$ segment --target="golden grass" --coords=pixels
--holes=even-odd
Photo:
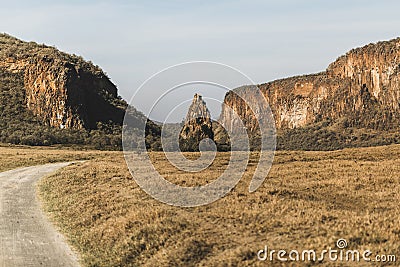
[[[48,147],[40,147],[18,146],[14,146],[0,145],[0,172],[5,171],[16,168],[43,164],[48,163],[63,162],[83,160],[88,160],[96,158],[100,158],[113,152],[108,152],[92,150],[76,150],[64,148]]]
[[[81,253],[83,266],[261,266],[265,266],[268,262],[259,262],[255,253],[266,245],[272,249],[314,249],[318,251],[334,246],[337,239],[344,238],[349,242],[349,249],[369,249],[374,253],[395,254],[400,258],[400,145],[383,147],[350,149],[332,152],[278,152],[271,171],[263,185],[254,193],[248,193],[248,185],[256,164],[254,154],[245,175],[234,190],[224,198],[207,206],[192,208],[181,208],[166,205],[154,200],[139,188],[127,170],[122,155],[113,153],[108,156],[67,167],[58,173],[43,180],[39,187],[47,209],[75,248]],[[164,160],[161,153],[153,153],[152,158],[158,167],[173,180],[185,185],[188,180],[198,180],[212,179],[212,174],[218,174],[229,157],[229,153],[219,153],[216,163],[206,175],[189,175],[178,172]],[[322,265],[337,266],[338,263],[331,263],[326,260]],[[281,265],[275,261],[272,265]]]

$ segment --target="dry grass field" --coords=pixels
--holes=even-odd
[[[76,150],[64,148],[48,147],[39,147],[17,146],[0,145],[0,172],[20,167],[24,167],[48,163],[61,162],[75,161],[80,160],[88,160],[96,158],[100,158],[113,152],[105,152],[93,150]]]
[[[334,248],[337,240],[342,237],[348,241],[348,249],[371,250],[373,254],[396,254],[398,262],[385,265],[398,265],[400,260],[400,145],[382,147],[350,149],[331,152],[277,152],[273,166],[263,185],[254,193],[248,193],[248,186],[257,163],[255,154],[253,154],[246,174],[232,192],[222,199],[209,205],[192,208],[173,207],[156,201],[139,188],[129,173],[121,153],[110,153],[105,156],[70,166],[53,175],[42,180],[39,186],[40,195],[51,217],[66,235],[69,241],[80,253],[83,266],[264,266],[277,265],[308,266],[312,265],[333,266],[371,266],[382,265],[377,263],[331,262],[327,259],[322,262],[265,262],[257,260],[257,252],[266,245],[271,249],[299,250],[314,249],[319,252],[330,247]],[[229,153],[219,153],[215,162],[207,172],[199,174],[189,174],[178,171],[167,163],[162,153],[152,153],[151,157],[159,170],[170,180],[184,185],[203,184],[216,178],[223,170],[229,159]],[[195,153],[187,156],[196,157]]]

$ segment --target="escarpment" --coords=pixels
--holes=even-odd
[[[400,143],[400,38],[368,45],[350,51],[329,65],[325,71],[319,73],[282,79],[254,86],[243,86],[227,93],[224,100],[224,105],[218,121],[211,121],[207,107],[199,95],[195,96],[179,139],[190,145],[182,150],[198,150],[198,140],[206,138],[213,139],[219,150],[226,151],[230,149],[230,140],[227,133],[245,127],[250,136],[250,143],[253,149],[260,148],[260,134],[258,122],[274,123],[277,130],[278,149],[294,149],[329,150],[347,147],[380,145]],[[0,142],[31,145],[72,144],[93,144],[97,148],[110,147],[114,149],[121,147],[122,125],[127,103],[118,96],[117,88],[100,68],[78,56],[62,52],[53,47],[30,42],[24,42],[6,34],[0,34],[0,111],[2,115],[0,122]],[[127,113],[128,121],[146,122],[146,147],[155,150],[161,150],[160,126],[150,121],[133,107]],[[253,110],[246,105],[239,95],[244,93],[250,102],[257,102],[259,91],[265,97],[273,115],[273,121],[267,116],[266,107],[259,106]],[[232,113],[238,114],[239,118]]]
[[[312,126],[324,121],[329,121],[330,126],[341,122],[345,128],[353,127],[381,131],[394,131],[400,127],[400,118],[399,114],[400,104],[400,38],[392,40],[373,44],[352,50],[329,65],[326,71],[316,74],[293,77],[257,85],[267,100],[273,113],[276,127],[281,132],[289,131]],[[226,94],[224,103],[236,111],[243,120],[246,127],[251,133],[256,134],[257,122],[255,115],[245,105],[242,99],[235,97],[234,91]],[[219,119],[226,124],[230,117],[229,111],[223,110]]]
[[[47,125],[59,128],[90,129],[98,129],[98,123],[122,124],[126,103],[118,96],[116,87],[99,67],[85,61],[80,57],[61,52],[55,48],[30,42],[24,42],[3,33],[0,37],[0,67],[5,71],[18,74],[24,77],[24,84],[27,108]]]
[[[65,53],[55,48],[31,42],[25,42],[6,34],[0,34],[0,142],[7,143],[29,145],[42,145],[65,144],[83,145],[98,149],[122,149],[122,126],[127,104],[122,98],[118,96],[117,88],[100,68],[78,56]],[[146,117],[132,106],[126,116],[129,121],[138,122],[148,121]],[[147,124],[149,139],[157,143],[159,127],[149,120]]]

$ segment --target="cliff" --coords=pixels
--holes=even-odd
[[[0,34],[0,142],[5,143],[32,145],[70,144],[85,145],[98,149],[121,149],[121,138],[123,118],[128,104],[118,96],[116,87],[99,67],[81,57],[62,52],[53,47],[42,45],[32,42],[24,42],[6,34]],[[146,135],[149,142],[149,149],[158,149],[160,142],[160,128],[131,106],[127,113],[127,119],[134,125],[142,125],[138,122],[147,122]],[[139,142],[139,140],[132,140],[132,143]]]
[[[377,131],[391,131],[399,128],[400,88],[400,37],[393,40],[372,44],[352,50],[340,57],[336,61],[329,65],[326,71],[320,73],[278,80],[258,85],[259,88],[268,101],[274,116],[276,127],[281,134],[287,132],[301,128],[313,127],[320,122],[329,121],[329,127],[340,122],[346,128],[351,127],[369,129]],[[237,112],[253,136],[257,134],[257,124],[255,115],[247,108],[242,100],[238,98],[234,90],[226,94],[224,103]],[[227,123],[232,115],[223,109],[219,121]],[[250,89],[247,94],[252,94]]]
[[[190,145],[186,150],[197,150],[199,140],[206,138],[214,139],[219,150],[230,150],[230,140],[221,124],[233,130],[239,126],[232,115],[232,110],[239,114],[250,135],[251,146],[255,149],[259,148],[260,136],[257,120],[265,120],[265,107],[259,107],[254,115],[238,95],[245,93],[247,99],[256,101],[257,95],[254,90],[260,90],[267,100],[274,116],[274,122],[278,131],[278,149],[309,149],[322,150],[356,146],[380,145],[400,142],[400,37],[393,40],[371,44],[350,51],[328,66],[324,72],[278,80],[258,85],[257,89],[244,86],[227,93],[223,102],[232,109],[223,108],[219,121],[212,121],[205,103],[200,96],[196,95],[190,108],[179,139]],[[120,148],[122,123],[127,103],[118,96],[117,88],[100,68],[78,56],[62,52],[53,47],[30,42],[24,42],[6,34],[0,34],[0,109],[2,116],[0,120],[0,142],[34,145],[43,145],[56,143],[95,144],[98,149],[109,145]],[[160,127],[144,117],[145,116],[133,108],[129,110],[129,120],[147,121],[146,136],[146,144],[149,149],[159,150],[161,145],[160,140]]]
[[[26,107],[45,124],[56,128],[96,129],[99,123],[122,124],[126,103],[118,96],[116,87],[99,67],[85,61],[80,57],[63,53],[55,48],[30,42],[24,42],[8,35],[0,34],[0,67],[3,71],[13,73],[22,77],[25,90],[26,102]]]

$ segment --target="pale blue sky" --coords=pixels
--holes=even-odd
[[[183,62],[197,60],[217,61],[237,68],[259,83],[293,75],[317,72],[324,70],[330,62],[353,47],[400,36],[400,1],[315,1],[263,1],[259,0],[249,1],[240,0],[224,1],[186,1],[180,0],[156,1],[22,1],[1,1],[0,19],[1,31],[25,40],[53,45],[66,52],[78,54],[102,67],[117,85],[120,93],[125,99],[129,99],[140,84],[153,74],[166,67]]]

